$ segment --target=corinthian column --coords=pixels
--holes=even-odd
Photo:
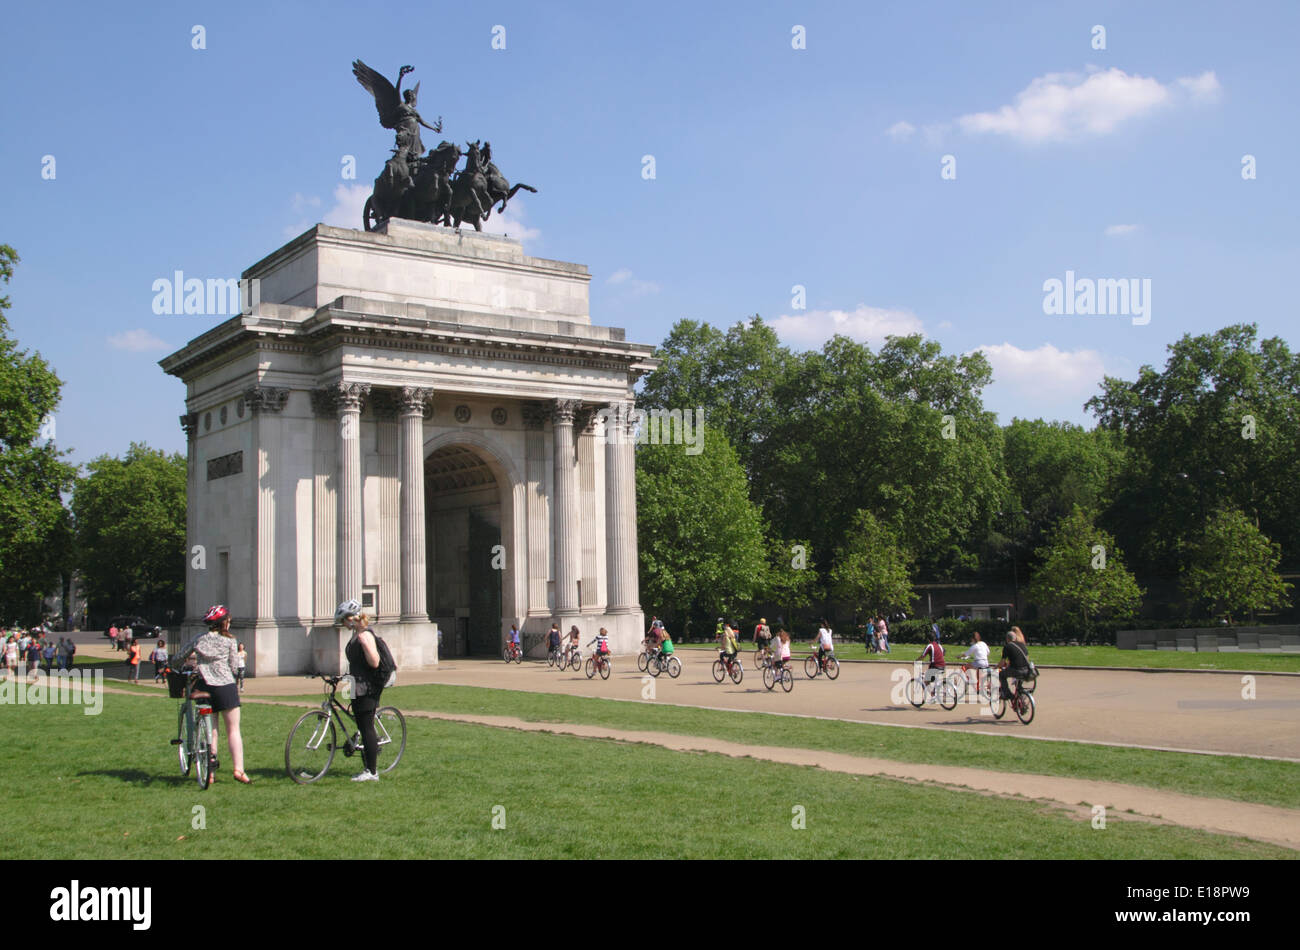
[[[336,399],[339,424],[338,493],[337,601],[361,598],[363,580],[360,416],[363,402],[370,389],[368,384],[340,383],[332,391]]]
[[[639,610],[638,595],[635,479],[632,430],[634,422],[631,403],[616,403],[611,405],[613,412],[606,420],[605,438],[606,540],[609,613],[632,613]]]
[[[433,396],[433,389],[404,387],[399,392],[400,456],[399,466],[401,490],[400,517],[401,621],[427,622],[426,560],[423,437],[423,422]]]
[[[575,473],[574,416],[581,403],[568,400],[557,400],[553,406],[554,490],[553,526],[555,566],[555,613],[561,616],[578,614],[580,606],[578,599],[578,581],[580,577],[580,535],[577,517],[576,477]]]

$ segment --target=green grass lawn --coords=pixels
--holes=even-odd
[[[283,743],[300,709],[246,705],[244,731],[252,787],[235,785],[223,742],[221,781],[205,792],[179,774],[170,738],[175,706],[154,698],[109,694],[98,718],[69,706],[1,707],[0,756],[12,804],[28,801],[53,821],[16,806],[0,810],[0,828],[7,858],[589,858],[994,858],[1027,855],[1052,858],[1295,858],[1295,852],[1255,842],[1111,817],[1104,830],[1040,804],[746,759],[676,752],[648,746],[410,719],[407,753],[395,771],[377,783],[353,784],[356,759],[338,759],[331,774],[313,786],[296,786],[283,773]],[[805,814],[806,829],[791,827],[797,805]],[[200,805],[206,828],[192,827]],[[506,827],[493,829],[494,812]]]
[[[791,716],[773,717],[763,712],[735,712],[477,687],[426,685],[386,689],[384,701],[404,709],[514,716],[528,721],[579,723],[711,737],[745,743],[824,750],[907,762],[989,768],[1005,771],[1120,782],[1198,795],[1300,808],[1300,763],[1131,749],[1072,742],[1044,742],[934,730],[921,730]]]
[[[1300,654],[1266,653],[1201,653],[1149,650],[1120,650],[1113,646],[1032,646],[1030,655],[1039,666],[1067,666],[1130,667],[1162,669],[1219,670],[1270,672],[1300,672]],[[924,649],[922,644],[891,644],[891,654],[868,654],[864,644],[836,642],[835,653],[841,659],[893,663],[914,658]],[[956,662],[969,644],[944,643],[949,662]],[[791,642],[792,651],[801,655],[812,652],[811,642]],[[717,651],[716,644],[678,644],[678,648]],[[746,641],[741,643],[742,654],[753,654],[753,644]],[[995,660],[1000,654],[1001,644],[992,644],[992,655]]]

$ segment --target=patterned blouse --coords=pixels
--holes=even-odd
[[[233,638],[209,631],[203,634],[190,643],[175,659],[178,664],[182,663],[193,653],[196,658],[196,665],[204,682],[210,686],[232,685],[236,682],[232,671],[236,664],[238,648],[237,641]]]

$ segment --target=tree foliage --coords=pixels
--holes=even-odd
[[[124,458],[101,456],[87,465],[88,475],[78,480],[72,504],[75,517],[79,565],[93,609],[115,612],[137,612],[182,600],[186,562],[186,460],[179,453],[168,454],[134,442]]]
[[[642,604],[670,622],[708,613],[728,614],[749,603],[765,587],[766,557],[760,510],[748,498],[744,473],[723,431],[706,426],[702,452],[688,456],[681,445],[639,445],[636,450],[638,535]]]
[[[23,351],[11,337],[5,313],[10,305],[8,296],[0,297],[0,619],[28,624],[41,619],[41,598],[60,587],[60,575],[70,568],[71,533],[68,513],[62,502],[62,493],[70,489],[76,472],[41,432],[42,422],[54,412],[60,402],[61,382],[41,356]],[[0,282],[8,283],[20,258],[11,246],[0,244]]]
[[[878,521],[870,511],[862,510],[855,515],[844,543],[836,552],[831,577],[834,592],[843,602],[870,616],[882,615],[900,609],[910,609],[914,598],[910,575],[910,556],[891,529]]]
[[[1143,592],[1123,563],[1121,552],[1111,535],[1095,526],[1093,513],[1076,507],[1070,514],[1060,520],[1050,533],[1047,546],[1037,553],[1042,562],[1028,589],[1028,599],[1039,604],[1047,613],[1075,617],[1086,630],[1092,621],[1100,617],[1130,615],[1138,609]]]
[[[1289,606],[1289,595],[1292,585],[1285,583],[1279,575],[1280,547],[1271,541],[1240,510],[1224,509],[1213,513],[1205,524],[1202,536],[1189,546],[1181,580],[1184,593],[1192,603],[1205,606],[1213,617],[1225,617],[1231,621],[1232,616]]]

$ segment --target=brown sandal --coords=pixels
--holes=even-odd
[[[241,771],[235,770],[233,773],[233,778],[237,781],[243,784],[252,784],[252,780],[247,775],[247,774]]]

